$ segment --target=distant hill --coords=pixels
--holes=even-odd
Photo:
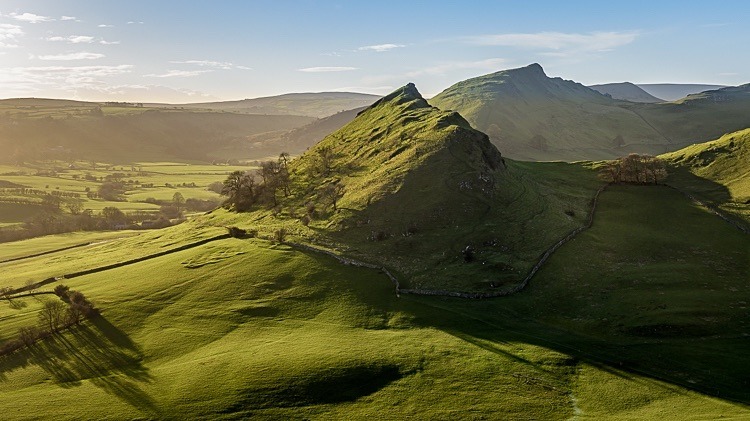
[[[525,67],[502,71],[460,82],[450,87],[433,98],[431,102],[439,108],[458,111],[477,128],[487,133],[498,148],[506,155],[517,159],[536,160],[571,160],[612,158],[633,151],[660,152],[669,147],[669,141],[634,112],[621,106],[626,102],[613,99],[578,83],[558,78],[549,78],[537,63]]]
[[[588,86],[591,88],[614,99],[627,100],[625,101],[650,103],[665,102],[665,101],[650,94],[636,85],[629,82],[624,82],[620,83],[613,83],[594,85]]]
[[[67,107],[90,106],[95,106],[97,103],[92,102],[61,99],[39,98],[13,98],[9,99],[4,99],[0,100],[0,107],[40,107]]]
[[[293,93],[275,96],[232,101],[186,104],[180,104],[180,107],[191,108],[199,108],[219,110],[229,110],[236,112],[260,114],[301,115],[322,118],[344,111],[369,105],[378,100],[379,96],[367,94],[343,92],[322,92],[320,93]]]
[[[224,112],[217,112],[123,108],[101,108],[96,104],[89,104],[85,107],[61,107],[56,105],[52,107],[29,109],[18,107],[0,107],[0,150],[7,151],[0,156],[0,161],[7,162],[31,161],[39,159],[92,159],[115,163],[126,163],[139,160],[153,161],[174,160],[187,160],[210,161],[215,157],[214,153],[237,139],[242,139],[251,134],[290,129],[310,123],[313,119],[305,116],[263,115],[252,115]]]
[[[432,99],[432,103],[442,109],[459,111],[476,128],[487,133],[493,142],[506,156],[526,160],[590,160],[614,158],[631,152],[657,154],[673,151],[692,143],[713,139],[724,133],[750,127],[750,85],[722,89],[687,98],[683,101],[662,103],[636,103],[611,98],[575,82],[547,76],[537,63],[523,68],[502,71],[460,82],[450,87]]]
[[[674,101],[686,97],[687,95],[694,94],[709,90],[715,90],[725,87],[725,85],[695,84],[680,84],[664,83],[662,84],[638,84],[636,85],[649,94],[667,101]]]
[[[289,130],[284,130],[250,135],[233,141],[220,151],[215,152],[213,156],[228,158],[240,156],[250,159],[258,159],[275,156],[282,152],[286,152],[297,156],[330,134],[336,131],[354,119],[358,113],[366,108],[361,107],[337,113],[331,116],[319,119],[300,127]]]

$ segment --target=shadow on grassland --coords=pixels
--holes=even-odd
[[[128,336],[102,316],[98,316],[62,334],[57,334],[30,347],[3,358],[0,368],[0,381],[6,381],[8,372],[28,366],[38,366],[45,370],[56,384],[63,388],[76,388],[86,381],[151,416],[158,416],[160,413],[155,401],[139,387],[139,383],[151,383],[152,377],[142,362],[142,352]]]

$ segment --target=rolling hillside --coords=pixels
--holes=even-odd
[[[750,238],[672,189],[661,186],[613,186],[601,193],[592,226],[558,249],[524,288],[507,297],[481,300],[397,294],[390,273],[406,288],[460,291],[500,291],[513,288],[550,245],[588,220],[592,196],[600,185],[592,164],[518,162],[503,158],[484,134],[471,128],[459,114],[432,108],[410,84],[363,110],[357,117],[288,165],[293,176],[289,196],[279,195],[279,205],[243,213],[216,210],[174,227],[148,232],[59,236],[0,245],[0,254],[14,257],[0,265],[5,275],[0,286],[23,290],[0,301],[0,342],[11,340],[21,328],[36,325],[44,300],[56,300],[52,290],[61,283],[86,294],[102,314],[0,359],[0,387],[6,419],[112,418],[327,419],[507,417],[557,420],[580,416],[602,419],[689,419],[744,418],[750,414],[750,363],[746,340]],[[732,164],[745,159],[747,133],[742,132],[665,159],[694,168],[713,169],[702,175],[741,189],[746,176]],[[334,182],[345,186],[336,211],[323,199],[320,189]],[[226,225],[257,230],[253,238],[229,238]],[[288,231],[283,243],[271,239],[282,227]],[[27,296],[28,280],[44,281]],[[373,268],[361,266],[343,256],[372,263]],[[59,251],[83,240],[91,244]]]
[[[264,240],[227,238],[118,268],[56,281],[37,290],[44,294],[61,282],[84,293],[102,310],[100,316],[0,360],[0,390],[4,397],[4,419],[115,418],[266,418],[350,419],[393,418],[433,419],[464,417],[468,414],[554,420],[586,415],[598,419],[688,419],[745,418],[749,412],[746,293],[748,237],[666,187],[623,186],[603,192],[593,228],[560,249],[523,292],[498,300],[472,300],[396,295],[390,282],[380,271],[341,264],[331,257]],[[183,246],[225,232],[222,219],[209,215],[181,226],[0,265],[8,274],[2,285],[21,287],[27,279],[41,279],[105,265]],[[36,323],[41,301],[55,296],[41,295],[0,301],[0,342],[9,339],[20,327]],[[533,163],[525,168],[530,174],[551,164]]]
[[[632,102],[657,103],[665,101],[650,94],[638,86],[629,82],[624,82],[620,83],[612,83],[588,86],[593,89],[614,99],[624,100]]]
[[[611,159],[630,153],[658,154],[673,151],[690,144],[710,140],[730,131],[736,131],[750,126],[750,116],[746,111],[750,105],[750,85],[720,89],[688,97],[681,101],[662,103],[637,103],[613,99],[577,83],[559,78],[548,78],[538,63],[522,68],[502,71],[457,83],[432,99],[432,103],[440,108],[458,111],[476,128],[487,133],[498,148],[508,157],[527,160],[582,160]]]
[[[233,141],[221,150],[213,154],[219,157],[230,158],[239,156],[257,159],[276,156],[281,152],[287,152],[294,156],[300,154],[330,134],[336,131],[354,119],[358,113],[365,109],[363,107],[344,111],[314,121],[301,127],[288,130],[269,132],[252,135]]]
[[[292,93],[275,96],[241,100],[204,103],[180,104],[181,107],[219,110],[255,114],[284,115],[300,115],[319,118],[327,117],[344,111],[367,106],[379,99],[379,96],[367,94],[344,92],[321,92],[319,93]]]
[[[634,151],[655,153],[669,148],[670,142],[637,114],[620,106],[623,102],[612,99],[580,84],[558,78],[548,78],[538,63],[522,68],[502,71],[457,83],[434,97],[431,103],[442,109],[456,110],[466,117],[473,126],[487,133],[498,148],[509,157],[529,160],[562,160],[603,159],[615,157]]]
[[[0,159],[5,162],[29,161],[43,159],[73,160],[77,159],[94,160],[116,163],[128,163],[136,161],[161,161],[176,160],[211,161],[214,153],[235,140],[243,138],[251,134],[290,129],[302,126],[314,120],[310,117],[298,116],[272,116],[178,110],[167,110],[90,106],[62,106],[56,101],[50,106],[8,106],[0,120],[0,148],[7,152]]]

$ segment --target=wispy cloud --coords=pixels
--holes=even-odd
[[[15,43],[18,38],[24,35],[24,33],[20,26],[16,25],[8,24],[0,24],[0,48],[15,48],[19,46]]]
[[[230,62],[224,62],[205,60],[187,60],[183,61],[170,61],[170,63],[175,64],[184,64],[195,65],[203,67],[211,67],[221,69],[231,69],[234,65]]]
[[[81,21],[76,18],[78,17],[70,16],[61,16],[60,19],[62,21]]]
[[[51,21],[55,21],[55,19],[51,17],[44,16],[38,15],[31,13],[26,12],[21,14],[15,13],[10,13],[8,16],[16,20],[24,22],[33,23],[47,22]]]
[[[46,38],[47,41],[60,42],[67,42],[72,44],[85,43],[94,43],[95,38],[91,36],[73,35],[67,37],[55,36]]]
[[[331,67],[324,66],[320,67],[315,67],[301,68],[297,70],[301,72],[316,73],[337,72],[341,72],[357,70],[359,68],[353,67],[339,67],[333,66]]]
[[[640,35],[638,31],[629,31],[621,32],[611,31],[609,32],[574,33],[549,32],[529,33],[515,33],[473,36],[463,38],[466,42],[477,45],[492,46],[504,46],[527,49],[578,52],[596,52],[609,51],[614,48],[631,43]]]
[[[52,55],[43,55],[37,56],[38,59],[48,61],[61,61],[84,60],[90,60],[97,59],[105,57],[105,54],[86,52],[77,52],[73,53],[68,53]]]
[[[99,28],[113,28],[114,26],[115,25],[107,24],[100,24],[96,26]]]
[[[128,21],[127,23],[128,25],[137,24],[144,24],[144,22],[142,21]]]
[[[469,69],[490,70],[498,70],[508,63],[506,60],[501,58],[491,58],[489,59],[474,61],[453,61],[442,63],[437,65],[406,73],[406,77],[415,77],[425,75],[442,75],[457,70]]]
[[[212,70],[197,70],[193,71],[177,70],[169,70],[165,73],[161,74],[148,74],[143,76],[148,77],[162,78],[179,77],[192,77],[197,76],[203,74],[212,72]]]
[[[170,63],[175,64],[181,64],[192,65],[202,67],[208,67],[216,69],[227,70],[235,69],[248,70],[252,70],[252,68],[245,66],[235,65],[230,62],[226,62],[207,60],[185,60],[183,61],[170,61]]]
[[[383,44],[363,46],[356,49],[359,51],[365,51],[384,52],[389,51],[393,49],[406,47],[405,45],[399,44],[393,44],[389,43],[387,44]]]
[[[120,44],[120,41],[107,41],[103,39],[102,38],[99,42],[99,44],[104,45],[115,45]]]
[[[79,89],[95,87],[110,86],[104,78],[129,73],[133,70],[133,65],[118,65],[114,66],[47,66],[0,68],[0,89],[7,95],[31,94],[35,92],[43,92],[49,90],[58,90],[72,93]]]

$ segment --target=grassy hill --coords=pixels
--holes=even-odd
[[[603,94],[608,95],[612,98],[634,102],[643,102],[648,103],[665,102],[665,101],[650,94],[635,84],[628,82],[624,82],[620,83],[613,83],[594,85],[588,86],[591,88]]]
[[[324,139],[304,154],[290,163],[291,189],[288,197],[278,193],[278,205],[274,211],[260,209],[248,215],[216,211],[211,217],[225,225],[235,224],[269,234],[283,226],[295,240],[341,251],[351,257],[388,267],[402,278],[405,287],[443,289],[462,291],[494,291],[516,287],[546,249],[587,220],[590,201],[600,184],[594,171],[584,165],[546,164],[531,170],[527,164],[504,160],[485,135],[475,130],[457,113],[441,111],[429,105],[411,83],[385,97],[360,113],[353,121]],[[333,184],[344,188],[335,210],[325,192]],[[328,167],[322,168],[322,155],[327,153]]]
[[[294,418],[327,419],[406,418],[425,419],[506,416],[531,419],[565,419],[576,416],[604,419],[688,419],[743,418],[749,415],[747,324],[745,281],[749,269],[743,255],[749,239],[675,192],[661,187],[620,187],[604,192],[593,228],[560,249],[525,292],[509,297],[481,301],[410,296],[396,297],[388,279],[377,271],[342,265],[329,257],[255,239],[226,239],[117,269],[58,281],[84,293],[102,309],[102,317],[0,360],[0,382],[6,419],[56,418]],[[0,265],[21,282],[86,267],[163,250],[224,231],[206,220],[93,246]],[[0,302],[0,341],[36,319],[37,298],[22,298]]]
[[[639,153],[658,154],[676,150],[692,143],[710,140],[730,131],[739,130],[750,126],[750,118],[746,111],[750,104],[749,85],[709,92],[677,102],[652,104],[615,100],[577,83],[557,78],[548,78],[538,63],[522,68],[502,71],[457,83],[432,99],[432,103],[440,108],[458,111],[476,128],[485,132],[505,155],[514,158],[536,160],[559,160],[610,159],[633,152]]]
[[[621,101],[616,101],[580,84],[558,78],[548,78],[538,63],[522,68],[502,71],[457,83],[434,97],[432,103],[442,109],[456,110],[466,117],[473,126],[487,133],[499,149],[507,156],[520,159],[549,160],[601,159],[614,157],[636,150],[648,152],[660,151],[668,147],[669,142],[637,114],[620,106]]]
[[[319,93],[293,93],[274,96],[234,101],[227,101],[206,103],[180,104],[181,107],[221,110],[254,114],[289,115],[300,115],[321,118],[327,117],[343,111],[367,106],[379,99],[378,95],[344,92],[321,92]]]
[[[750,128],[725,135],[714,141],[693,145],[678,151],[661,156],[674,166],[668,182],[689,192],[724,211],[743,219],[750,224]]]
[[[673,189],[662,186],[611,186],[600,194],[592,226],[559,248],[524,289],[510,296],[481,300],[397,294],[383,270],[358,267],[293,244],[303,243],[385,267],[407,287],[490,292],[514,287],[549,246],[589,220],[590,200],[602,183],[596,177],[596,163],[519,162],[502,157],[484,134],[472,128],[461,115],[431,107],[411,83],[386,96],[288,165],[292,180],[289,197],[278,193],[278,204],[242,214],[219,209],[174,227],[138,233],[55,236],[0,245],[0,254],[17,260],[0,263],[4,275],[0,287],[21,288],[30,281],[49,280],[32,295],[0,300],[0,343],[14,337],[20,328],[36,324],[43,302],[59,283],[84,293],[102,311],[100,316],[0,359],[0,385],[5,419],[162,419],[453,419],[457,418],[566,419],[742,419],[750,417],[749,290],[750,238]],[[747,131],[662,157],[674,166],[669,183],[706,180],[741,198],[746,189]],[[226,238],[228,224],[258,231],[254,238]],[[323,190],[332,183],[344,186],[335,210]],[[286,245],[270,239],[283,227],[288,233]],[[83,240],[89,245],[56,252]]]

